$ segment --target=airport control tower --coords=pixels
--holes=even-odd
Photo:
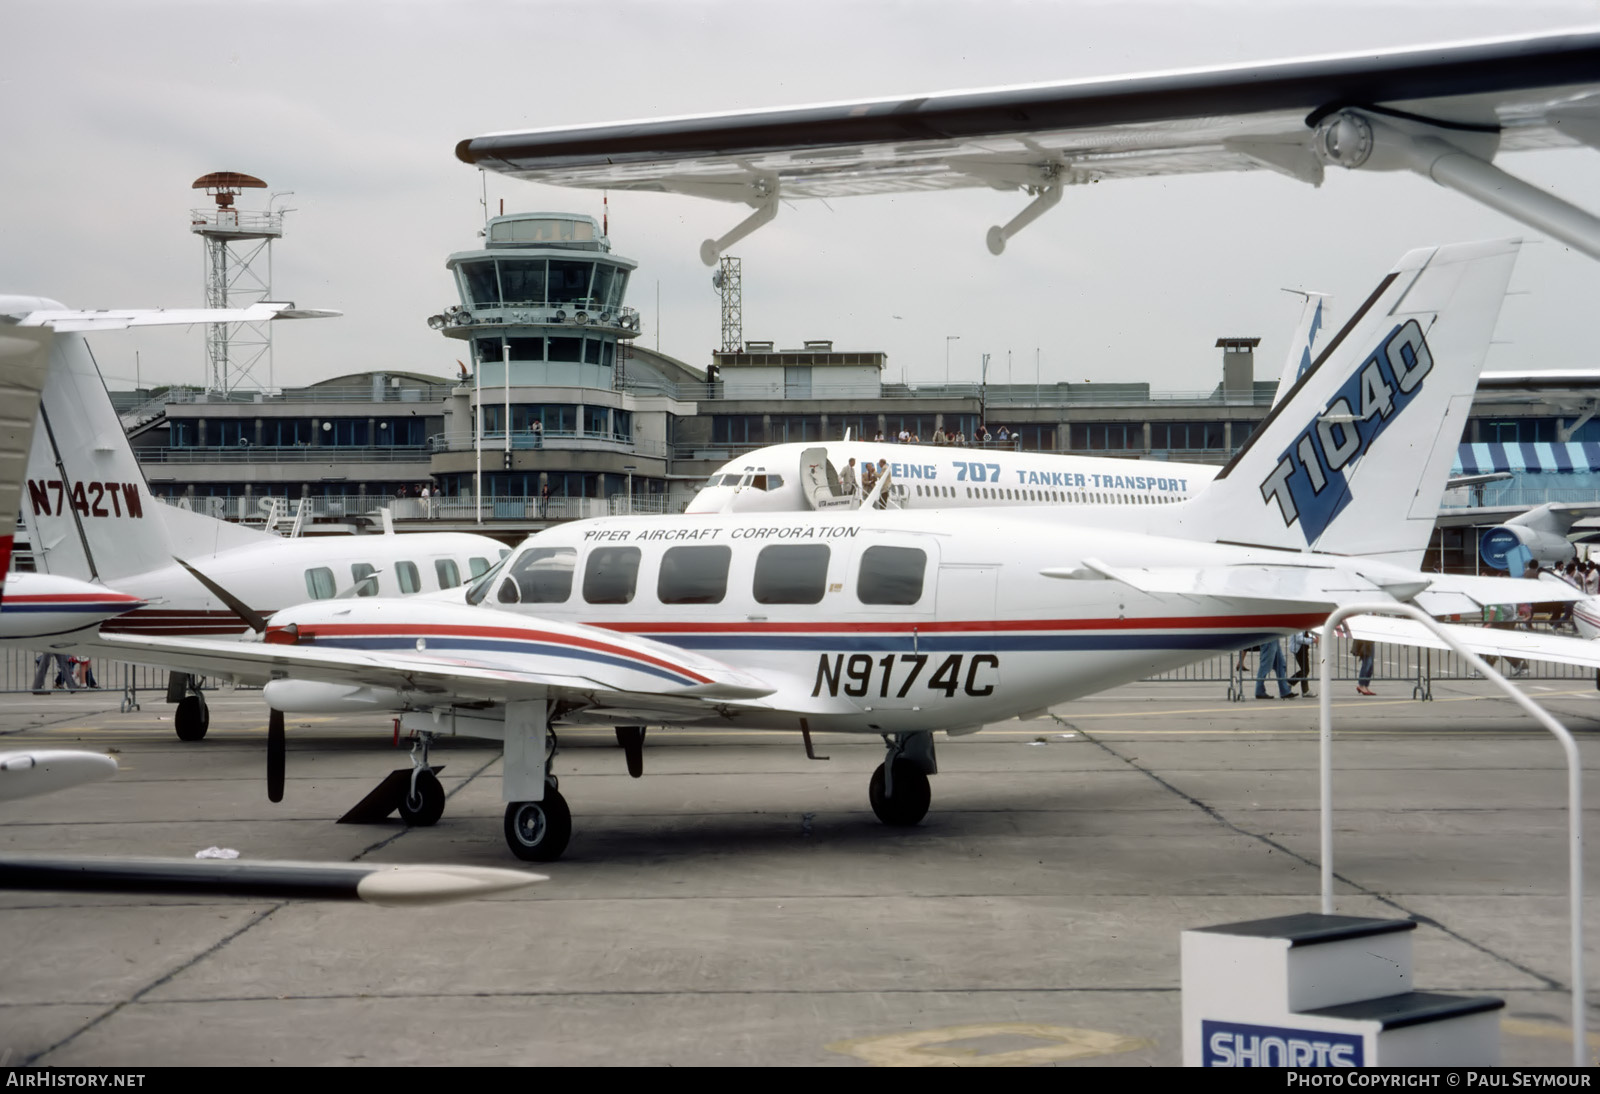
[[[214,172],[197,179],[191,186],[215,198],[216,208],[191,210],[191,231],[204,238],[206,258],[205,273],[206,306],[212,308],[242,307],[271,299],[271,245],[283,232],[283,211],[245,212],[234,208],[234,200],[245,189],[266,189],[267,182],[238,172]],[[271,323],[210,324],[206,339],[209,390],[224,395],[236,390],[271,387]]]
[[[613,254],[602,224],[585,215],[561,213],[521,213],[489,219],[482,249],[451,254],[447,261],[461,300],[428,319],[430,327],[471,346],[474,455],[471,492],[479,496],[539,496],[545,488],[563,496],[607,496],[625,484],[631,496],[637,453],[632,434],[632,413],[622,389],[622,369],[641,326],[638,311],[622,304],[635,261]]]

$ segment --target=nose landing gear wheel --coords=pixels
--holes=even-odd
[[[541,802],[514,802],[507,805],[504,818],[505,839],[512,853],[524,861],[547,862],[559,859],[570,841],[572,825],[570,811],[562,795],[553,787],[547,786]]]
[[[913,826],[920,822],[928,811],[931,800],[931,791],[928,779],[921,769],[901,759],[893,764],[893,796],[886,793],[886,777],[885,766],[881,764],[876,768],[869,783],[869,801],[875,814],[884,824],[892,826]]]
[[[174,728],[180,740],[191,742],[202,740],[206,735],[209,725],[209,711],[202,696],[195,694],[186,695],[177,705],[174,714]]]
[[[400,817],[407,826],[422,827],[434,825],[441,817],[445,807],[446,796],[441,783],[431,770],[423,770],[416,777],[414,793],[410,790],[402,797],[399,808]]]

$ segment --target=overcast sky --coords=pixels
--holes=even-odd
[[[193,306],[203,303],[201,242],[187,230],[195,178],[218,169],[249,173],[294,196],[274,267],[275,296],[347,313],[341,320],[278,325],[274,377],[281,386],[375,368],[452,375],[463,348],[426,328],[425,318],[456,299],[443,263],[449,252],[474,248],[483,219],[480,174],[453,158],[455,142],[482,132],[1131,73],[1600,24],[1600,5],[1590,2],[1249,2],[855,2],[582,3],[289,0],[173,3],[8,0],[1,44],[0,290],[50,295],[74,307]],[[1009,219],[1027,199],[991,191],[795,202],[732,251],[744,260],[744,337],[887,351],[891,379],[942,381],[949,345],[953,379],[976,379],[982,353],[992,354],[991,380],[1033,382],[1037,355],[1043,380],[1148,380],[1159,390],[1207,390],[1221,377],[1217,336],[1261,336],[1260,377],[1276,375],[1299,304],[1280,287],[1333,291],[1340,320],[1403,251],[1419,245],[1525,233],[1520,225],[1412,175],[1331,172],[1320,191],[1269,172],[1130,181],[1076,189],[995,259],[983,247],[986,227]],[[611,194],[613,249],[639,262],[628,301],[643,313],[646,343],[701,367],[720,340],[718,301],[696,248],[740,219],[740,208],[669,195]],[[1488,367],[1588,367],[1600,265],[1554,242],[1525,247]],[[97,337],[94,349],[114,386],[132,386],[136,350],[144,382],[203,382],[204,352],[200,332],[154,331]],[[1593,209],[1600,206],[1600,155],[1573,150],[1503,156],[1500,165]],[[600,195],[488,177],[491,208],[601,213]]]

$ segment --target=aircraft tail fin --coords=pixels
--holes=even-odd
[[[182,521],[168,520],[177,512],[153,497],[108,395],[96,363],[82,333],[56,333],[41,407],[40,426],[34,435],[22,505],[42,571],[83,579],[110,581],[171,566],[174,555],[197,560],[264,534],[191,513]]]
[[[9,330],[0,335],[0,582],[9,570],[17,519],[22,503],[23,481],[42,390],[48,371],[52,334],[47,330]]]
[[[1189,537],[1255,546],[1376,558],[1416,568],[1426,547],[1519,247],[1518,239],[1423,248],[1404,255],[1212,483],[1177,514]]]
[[[1319,346],[1327,341],[1328,304],[1331,298],[1330,294],[1314,292],[1303,293],[1306,298],[1301,315],[1290,341],[1290,347],[1274,397],[1274,406],[1283,399],[1302,375],[1309,370],[1319,352]]]

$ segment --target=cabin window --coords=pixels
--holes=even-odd
[[[641,553],[635,546],[614,548],[596,548],[588,557],[583,585],[584,601],[593,604],[627,604],[633,599]]]
[[[474,578],[479,577],[488,572],[490,565],[487,559],[479,557],[473,557],[469,559],[469,573]]]
[[[331,599],[337,594],[332,570],[326,567],[319,567],[305,571],[305,580],[308,593],[312,600]]]
[[[859,568],[857,594],[861,604],[912,605],[921,600],[926,564],[926,554],[922,549],[885,546],[872,546],[863,551]]]
[[[531,548],[524,551],[512,562],[507,584],[515,583],[520,603],[564,603],[570,598],[576,557],[576,549],[564,548]]]
[[[354,563],[351,568],[352,578],[355,585],[355,595],[365,597],[378,595],[378,582],[375,567],[367,563]]]
[[[762,549],[757,558],[753,586],[756,602],[763,604],[815,604],[820,602],[824,595],[830,550],[825,544],[807,545],[773,545]]]
[[[401,595],[413,594],[421,591],[421,585],[419,571],[414,563],[407,561],[396,562],[396,573]]]
[[[440,589],[447,589],[455,587],[460,584],[459,568],[453,560],[447,559],[435,559],[435,566],[436,575]]]
[[[663,554],[658,579],[658,599],[664,604],[719,604],[725,597],[732,550],[726,546],[709,545],[704,546],[679,546],[670,548]]]

